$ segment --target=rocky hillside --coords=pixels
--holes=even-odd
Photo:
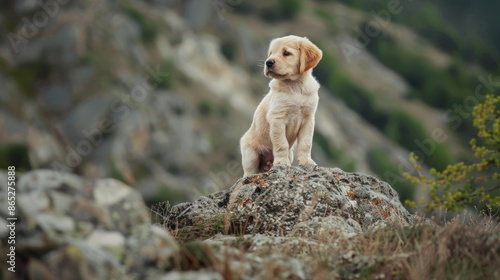
[[[449,72],[458,77],[485,75],[484,66],[460,61],[396,17],[385,22],[371,14],[365,7],[357,7],[349,1],[294,1],[285,6],[283,1],[73,1],[40,6],[36,1],[23,0],[0,4],[0,53],[0,168],[15,165],[21,170],[47,168],[60,172],[70,172],[92,178],[112,177],[136,187],[149,204],[160,201],[180,202],[227,188],[242,175],[238,143],[239,138],[249,126],[254,109],[267,90],[268,81],[260,72],[269,39],[288,34],[307,36],[323,49],[325,57],[314,73],[322,85],[313,157],[321,166],[337,166],[345,170],[376,174],[393,185],[403,200],[413,195],[413,189],[403,180],[401,171],[411,171],[407,159],[409,150],[420,152],[427,164],[444,167],[451,159],[467,159],[461,134],[465,124],[457,131],[443,116],[444,106],[461,99],[448,95],[449,91],[470,93],[465,85],[443,89],[433,80],[441,80],[447,86],[455,81]],[[375,22],[383,23],[383,30],[365,45],[360,45],[359,32]],[[446,136],[446,143],[433,141],[436,129]],[[431,100],[432,96],[443,96],[444,104]],[[407,61],[410,67],[396,63]],[[388,7],[376,7],[377,12]],[[354,51],[347,55],[346,48]]]
[[[416,279],[475,278],[496,279],[500,274],[497,261],[500,254],[500,236],[491,221],[480,221],[469,227],[455,223],[440,227],[409,214],[399,201],[397,193],[390,185],[371,176],[345,172],[337,168],[316,167],[313,171],[294,167],[277,166],[267,173],[238,181],[231,188],[170,207],[147,209],[138,191],[114,179],[90,179],[48,170],[36,170],[19,177],[16,190],[15,273],[10,272],[4,264],[1,268],[1,279],[268,279],[406,279],[410,276]],[[6,224],[7,211],[3,207],[0,211],[0,250],[8,253],[7,235],[11,233]],[[8,173],[0,171],[0,179],[6,181]],[[3,253],[0,260],[10,265]]]

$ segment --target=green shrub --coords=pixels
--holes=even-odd
[[[462,48],[460,40],[460,35],[447,23],[442,14],[438,5],[430,2],[424,2],[418,12],[418,16],[415,15],[404,18],[402,14],[399,18],[414,28],[422,36],[430,41],[439,48],[446,52],[452,53],[459,52]]]
[[[144,42],[149,43],[153,43],[156,38],[159,32],[159,25],[155,22],[150,19],[138,10],[131,6],[127,6],[123,9],[128,15],[136,21],[139,26],[141,30],[141,37]]]
[[[317,16],[318,16],[326,21],[330,23],[333,21],[333,17],[331,13],[329,11],[322,8],[317,8],[315,12]]]
[[[161,89],[170,89],[174,88],[175,84],[175,80],[177,77],[172,73],[176,73],[174,63],[170,60],[165,60],[160,63],[159,67],[162,71],[166,71],[169,73],[168,76],[162,76],[160,83],[159,81],[157,87]]]
[[[260,10],[259,14],[262,19],[268,22],[276,22],[282,20],[290,20],[294,18],[299,14],[302,9],[304,5],[304,0],[274,0],[271,6],[266,7]]]
[[[249,1],[239,0],[238,4],[235,3],[234,5],[230,5],[234,10],[235,13],[244,14],[249,14],[254,13],[257,9],[254,3],[253,3]]]
[[[160,188],[159,192],[152,197],[146,198],[145,202],[148,206],[149,207],[156,204],[167,201],[172,205],[174,205],[185,201],[188,199],[187,195],[180,191],[176,189],[166,186],[164,186]]]
[[[39,59],[25,63],[12,67],[5,61],[0,57],[0,71],[6,75],[10,76],[14,79],[21,90],[23,95],[27,98],[32,99],[36,97],[35,89],[37,81],[47,79],[49,74],[51,70],[51,66],[44,62],[43,60]]]
[[[7,170],[9,166],[14,166],[16,169],[16,171],[26,171],[31,170],[31,166],[29,158],[29,148],[26,144],[20,143],[15,144],[8,144],[0,145],[0,169]]]
[[[213,103],[209,100],[204,100],[198,103],[198,110],[202,116],[207,116],[211,115],[214,111],[214,107]]]
[[[278,8],[280,12],[282,18],[286,19],[290,19],[294,18],[299,14],[302,9],[304,5],[304,4],[303,0],[278,0],[277,5],[278,3]]]
[[[234,41],[230,40],[223,40],[221,44],[221,52],[227,60],[232,61],[234,61],[236,57],[238,51],[238,47]]]

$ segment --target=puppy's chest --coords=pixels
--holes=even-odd
[[[307,116],[314,112],[316,109],[318,101],[317,97],[313,95],[306,95],[298,93],[291,93],[285,102],[285,106],[289,115]]]

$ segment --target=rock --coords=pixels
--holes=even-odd
[[[88,242],[79,241],[72,242],[58,250],[49,253],[43,258],[43,262],[51,272],[54,275],[59,279],[73,279],[77,275],[81,279],[110,279],[114,276],[121,275],[122,277],[125,273],[124,268],[120,266],[117,260],[109,253],[98,248],[99,247],[89,246]]]
[[[155,269],[168,270],[173,269],[176,259],[179,255],[179,247],[173,238],[169,235],[167,231],[155,226],[137,228],[127,240],[126,249],[124,254],[123,263],[132,270],[131,271],[139,274],[144,271],[144,267],[151,266],[155,267]]]
[[[113,254],[116,259],[121,259],[124,250],[125,244],[125,237],[121,233],[116,231],[112,232],[100,230],[95,230],[87,237],[86,241],[91,244],[104,249]]]
[[[338,236],[345,236],[350,237],[362,233],[362,230],[360,224],[354,220],[350,218],[345,219],[337,216],[330,216],[328,217],[320,218],[315,221],[309,221],[297,223],[293,228],[289,236],[308,237],[329,236],[330,238]]]
[[[265,270],[261,270],[256,276],[257,279],[294,279],[301,280],[312,279],[310,268],[306,267],[304,263],[294,258],[281,254],[272,254],[263,260],[263,263],[270,267]],[[273,274],[269,275],[269,270],[271,270]]]
[[[47,170],[39,170],[18,175],[16,194],[17,206],[15,214],[18,219],[16,225],[16,258],[18,267],[28,268],[17,276],[21,278],[44,279],[141,279],[149,275],[161,275],[175,268],[179,254],[179,246],[166,230],[152,225],[148,211],[139,193],[130,187],[114,179],[88,179],[69,174],[59,173]],[[7,228],[6,221],[8,214],[3,207],[0,213],[0,224]],[[0,246],[2,252],[10,246],[2,239]],[[1,171],[0,178],[6,179],[7,172]],[[0,234],[4,236],[9,233],[2,230]]]
[[[196,271],[188,272],[180,272],[174,271],[157,278],[159,280],[222,280],[224,279],[221,274],[210,272],[194,272]]]
[[[275,166],[272,170],[266,173],[249,177],[239,181],[227,191],[219,192],[206,197],[201,197],[192,203],[185,203],[172,207],[166,222],[171,227],[181,228],[212,219],[217,215],[226,214],[232,215],[242,224],[246,225],[245,233],[257,233],[280,236],[312,236],[320,234],[342,234],[353,235],[365,232],[373,225],[388,222],[409,225],[413,223],[413,218],[400,202],[397,192],[386,183],[379,180],[372,176],[355,173],[348,173],[338,169],[318,167],[309,172],[299,167]]]

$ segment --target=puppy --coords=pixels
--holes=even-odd
[[[311,152],[315,121],[315,114],[319,99],[318,92],[320,85],[312,75],[312,69],[318,64],[322,57],[322,51],[306,38],[291,35],[271,40],[268,55],[264,68],[264,75],[272,79],[269,84],[270,91],[263,99],[256,109],[250,129],[244,134],[240,141],[243,168],[245,177],[254,174],[269,171],[274,164],[292,165],[293,160],[293,148],[297,147],[297,163],[302,166],[317,164],[311,159]]]

